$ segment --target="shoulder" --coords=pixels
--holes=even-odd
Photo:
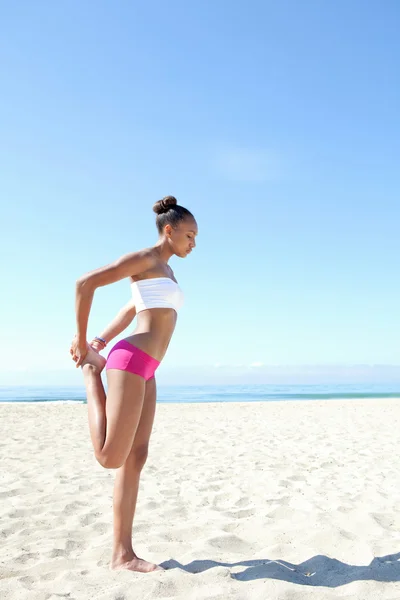
[[[147,273],[157,268],[159,258],[153,248],[146,248],[141,250],[125,255],[125,257],[121,257],[122,260],[126,260],[132,267],[131,276],[140,279]]]
[[[140,262],[144,264],[148,264],[150,267],[156,262],[156,258],[151,248],[147,248],[131,252],[126,254],[117,259],[121,262]]]

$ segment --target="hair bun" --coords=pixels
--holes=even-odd
[[[155,203],[153,207],[153,211],[157,214],[162,214],[167,212],[171,209],[170,208],[177,205],[177,201],[175,197],[173,196],[167,196]]]

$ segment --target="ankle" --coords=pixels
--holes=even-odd
[[[124,543],[120,542],[115,544],[114,543],[112,555],[114,559],[117,558],[122,559],[127,558],[131,558],[136,555],[135,554],[133,550],[132,546],[133,545],[129,542]]]

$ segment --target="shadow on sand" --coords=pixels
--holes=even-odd
[[[196,560],[184,565],[172,559],[161,564],[167,570],[178,568],[195,575],[216,567],[226,567],[231,568],[241,566],[245,567],[240,573],[231,573],[231,577],[240,581],[250,581],[258,579],[274,579],[307,586],[321,586],[335,588],[355,581],[370,580],[385,582],[391,582],[400,581],[400,553],[374,558],[370,564],[365,566],[350,565],[323,555],[317,555],[302,563],[296,565],[283,560],[274,560],[266,559],[241,561],[232,563],[217,562],[210,560]]]

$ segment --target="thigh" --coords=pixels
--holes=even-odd
[[[141,448],[145,449],[148,445],[153,425],[156,407],[156,394],[157,396],[156,381],[154,377],[146,382],[144,399],[142,411],[140,419],[133,442],[133,449],[137,449]]]
[[[112,457],[112,462],[123,463],[131,450],[136,433],[141,419],[145,396],[146,387],[146,383],[143,377],[124,371],[116,369],[108,369],[107,374],[108,388],[106,404],[106,439],[102,450],[102,454]]]

